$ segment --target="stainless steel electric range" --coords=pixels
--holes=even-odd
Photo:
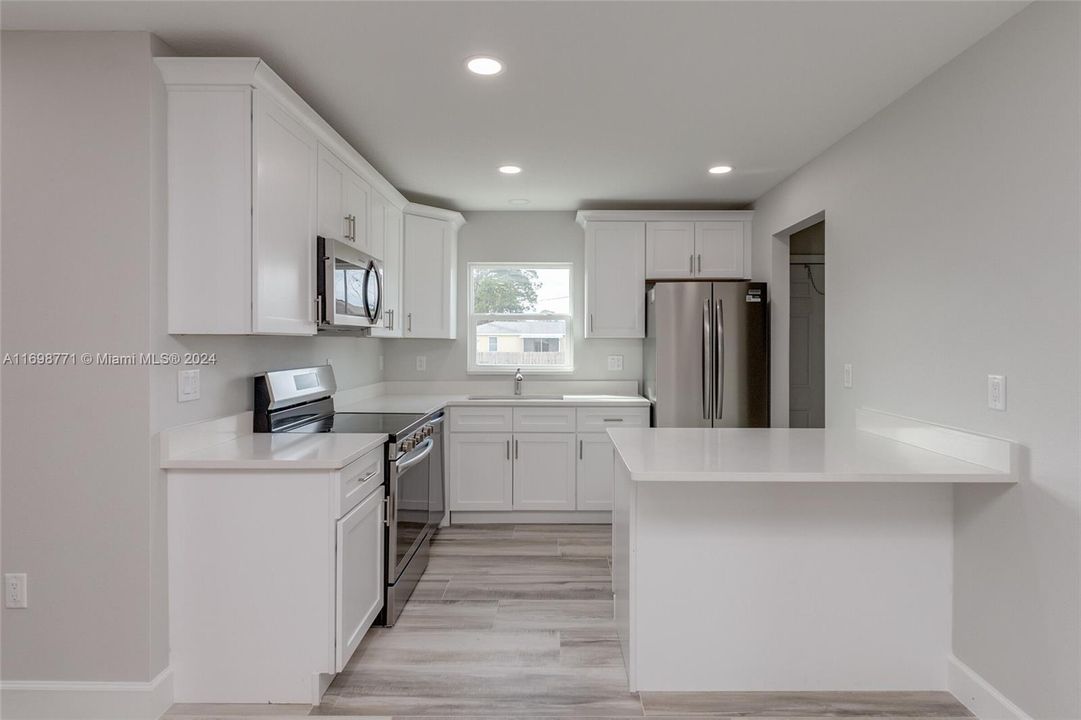
[[[254,432],[296,432],[387,433],[385,474],[386,502],[385,570],[386,593],[383,611],[376,623],[387,626],[393,625],[428,564],[430,539],[445,515],[443,433],[444,415],[442,410],[429,414],[335,412],[332,395],[336,390],[332,367],[324,366],[268,372],[255,377]]]

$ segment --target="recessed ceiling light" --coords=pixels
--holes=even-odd
[[[491,76],[500,74],[504,68],[503,63],[499,60],[493,57],[487,56],[476,56],[467,60],[466,65],[469,70],[475,74],[485,76]]]
[[[709,168],[708,173],[716,175],[726,174],[732,171],[733,168],[731,166],[723,165],[715,166]]]
[[[524,198],[515,198],[508,200],[509,204],[518,206],[522,206],[530,204],[531,200]]]
[[[505,174],[510,175],[514,175],[518,174],[522,171],[521,167],[514,165],[505,165],[498,168],[499,172]]]

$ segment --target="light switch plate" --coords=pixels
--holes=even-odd
[[[426,356],[418,355],[416,358],[416,370],[419,372],[426,372]]]
[[[988,375],[988,399],[988,407],[994,410],[1002,411],[1006,411],[1006,376],[1002,375]]]
[[[178,371],[178,402],[188,402],[200,399],[200,369],[186,369]]]
[[[607,369],[610,371],[619,371],[623,370],[623,363],[624,357],[621,355],[609,355],[607,358]]]
[[[852,364],[848,363],[843,365],[843,388],[853,388],[853,369]]]

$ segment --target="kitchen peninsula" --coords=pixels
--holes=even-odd
[[[997,483],[1003,493],[1018,481],[1018,446],[1011,442],[862,409],[852,430],[627,428],[609,430],[616,451],[612,565],[616,621],[631,691],[943,690],[960,664],[951,655],[954,483]]]

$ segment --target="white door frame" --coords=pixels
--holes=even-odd
[[[790,309],[790,236],[826,219],[825,210],[821,210],[800,221],[773,233],[771,245],[771,267],[769,288],[771,324],[771,410],[771,427],[780,428],[789,427]],[[827,403],[825,425],[829,426],[829,408]],[[828,329],[828,308],[826,321]],[[828,343],[828,331],[825,338]]]

